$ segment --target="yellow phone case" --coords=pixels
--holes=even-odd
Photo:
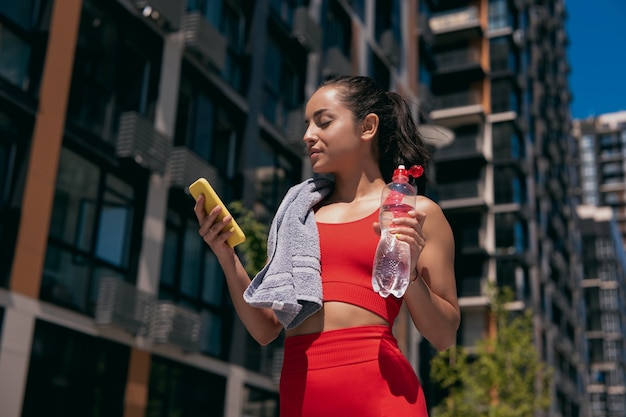
[[[205,178],[199,178],[189,186],[189,191],[196,201],[202,193],[205,197],[205,211],[209,212],[219,204],[223,209],[217,219],[220,220],[227,215],[231,215],[228,210],[210,184]],[[234,228],[234,234],[227,239],[227,243],[233,248],[237,245],[244,242],[246,238],[245,235],[237,223],[233,218],[229,224],[224,229]]]

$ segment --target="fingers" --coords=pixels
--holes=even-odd
[[[227,227],[232,218],[230,215],[224,216],[220,221],[219,216],[221,214],[222,208],[219,206],[214,207],[211,211],[207,213],[204,207],[204,196],[200,195],[194,207],[194,212],[198,220],[199,226],[198,233],[209,246],[215,250],[216,245],[225,244],[226,240],[234,234],[234,229]]]
[[[416,259],[423,249],[426,243],[426,240],[423,231],[423,226],[426,216],[424,212],[410,211],[408,217],[399,218],[395,218],[390,232],[394,233],[399,240],[409,243]]]

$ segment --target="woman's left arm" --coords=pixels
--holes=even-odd
[[[417,266],[412,275],[415,279],[407,288],[404,298],[413,321],[416,327],[420,332],[437,350],[442,351],[456,344],[456,336],[460,321],[460,311],[457,295],[454,265],[455,247],[453,234],[451,228],[440,207],[430,199],[423,197],[418,197],[415,219],[417,220],[413,242],[410,242],[413,256],[417,256],[417,261],[411,264]]]

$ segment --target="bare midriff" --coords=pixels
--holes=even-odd
[[[324,303],[322,308],[310,317],[299,326],[286,332],[286,337],[307,334],[352,327],[374,325],[383,325],[388,326],[389,324],[385,319],[370,311],[358,306],[342,302],[329,301]]]

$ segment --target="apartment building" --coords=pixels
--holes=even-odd
[[[580,221],[580,227],[583,237],[584,295],[587,312],[587,318],[585,326],[590,366],[587,388],[589,407],[589,417],[614,417],[626,415],[626,348],[624,336],[624,324],[626,320],[626,252],[623,245],[623,236],[616,218],[616,211],[609,206],[581,205],[576,208]]]
[[[67,416],[103,415],[276,416],[278,404],[276,378],[281,352],[280,340],[264,349],[252,342],[233,313],[219,268],[209,249],[199,240],[186,186],[201,175],[208,178],[226,202],[239,200],[268,222],[286,189],[311,173],[302,157],[303,101],[325,77],[341,74],[367,74],[418,103],[422,121],[454,133],[455,141],[429,136],[436,160],[436,187],[430,192],[443,206],[457,239],[457,280],[463,316],[458,344],[470,346],[487,332],[488,305],[482,291],[487,280],[515,288],[515,308],[532,308],[535,314],[535,335],[542,358],[556,370],[551,416],[585,416],[586,349],[579,238],[574,223],[575,210],[566,61],[565,5],[563,0],[351,0],[44,0],[36,2],[0,2],[0,36],[10,47],[0,50],[0,399],[4,416],[35,416],[52,409]],[[434,351],[402,316],[394,330],[433,402],[438,394],[428,383],[428,362]]]
[[[612,207],[617,215],[616,220],[623,237],[626,237],[626,170],[625,166],[626,156],[626,111],[602,114],[585,119],[573,120],[573,134],[577,141],[579,153],[578,164],[581,179],[580,192],[582,203],[595,206],[605,206]]]
[[[303,107],[305,99],[326,76],[356,73],[372,75],[384,86],[417,100],[416,1],[388,2],[328,0],[295,1],[285,0],[44,0],[0,3],[0,214],[0,401],[3,417],[36,416],[51,413],[68,416],[277,416],[278,404],[276,377],[281,358],[280,340],[264,349],[252,342],[235,316],[216,259],[198,237],[187,186],[198,177],[207,177],[225,202],[240,200],[268,222],[287,189],[310,173],[303,159]],[[417,368],[417,334],[401,319],[396,332]]]
[[[585,383],[587,360],[584,327],[584,300],[581,288],[582,270],[580,257],[581,239],[576,226],[576,170],[573,163],[575,144],[570,132],[567,45],[565,2],[560,0],[421,1],[421,18],[429,24],[421,33],[419,47],[419,99],[432,122],[454,131],[455,141],[436,152],[437,171],[436,196],[454,230],[457,245],[456,270],[462,315],[458,344],[469,347],[491,330],[488,324],[488,301],[484,296],[484,284],[489,281],[513,288],[516,297],[513,308],[532,309],[535,319],[535,337],[541,358],[555,371],[549,416],[586,416]]]

